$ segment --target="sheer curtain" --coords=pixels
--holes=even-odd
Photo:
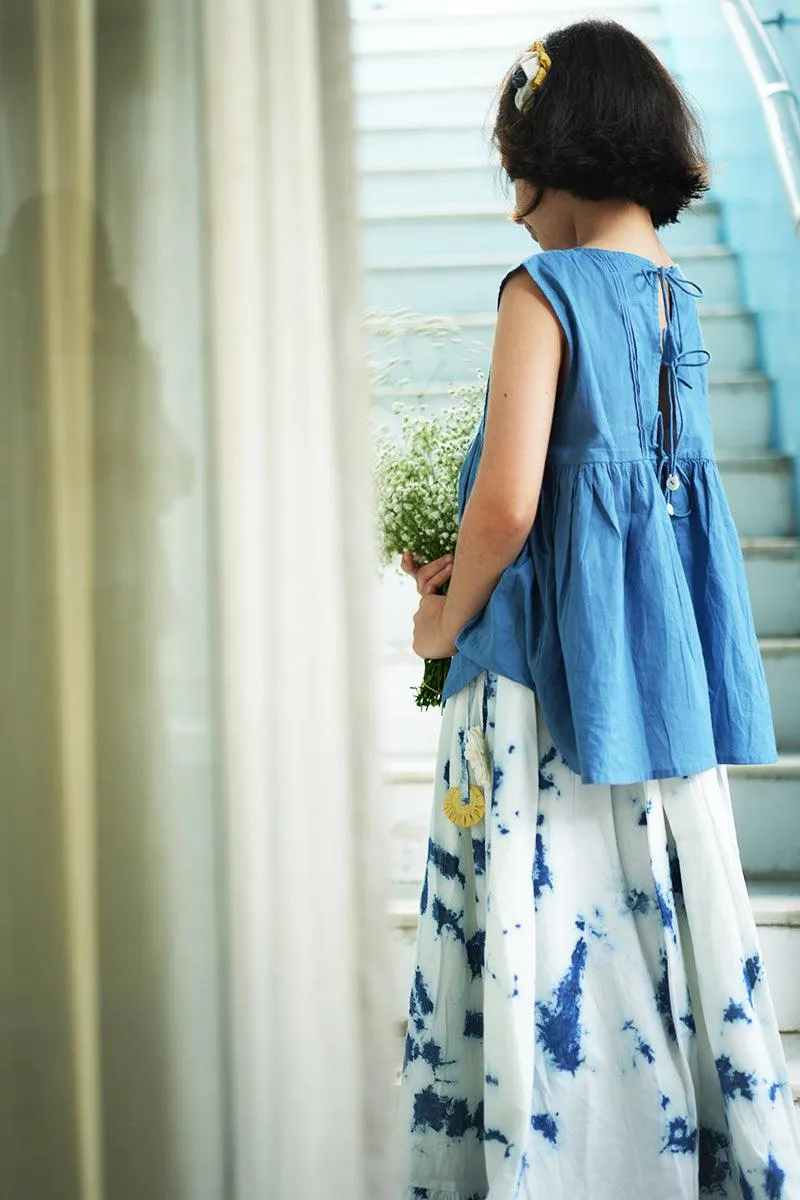
[[[7,1200],[242,1200],[390,1196],[391,1036],[386,1002],[385,833],[375,746],[368,403],[363,383],[346,6],[338,0],[208,0],[0,0],[0,332],[4,383],[0,395],[0,666],[0,1199]]]

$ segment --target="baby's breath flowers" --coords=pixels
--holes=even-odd
[[[391,437],[387,423],[377,427],[375,439],[375,492],[378,511],[377,517],[378,559],[384,566],[408,548],[418,562],[429,562],[454,551],[458,528],[458,479],[465,455],[482,415],[483,385],[480,379],[475,387],[449,388],[448,392],[459,402],[432,412],[395,400],[391,410],[401,418],[400,440]],[[439,704],[450,661],[446,659],[426,659],[422,685],[415,693],[417,706],[424,708]]]

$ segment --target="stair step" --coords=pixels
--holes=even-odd
[[[735,368],[726,371],[709,370],[709,396],[716,451],[730,451],[771,448],[772,432],[772,390],[770,381],[762,372]],[[450,385],[457,394],[459,389],[474,387],[474,380],[461,379],[449,384],[439,380],[429,384],[418,382],[377,387],[374,392],[376,420],[399,432],[401,427],[400,417],[392,411],[393,403],[400,401],[409,406],[421,403],[431,415],[455,403],[454,394],[447,389]],[[740,318],[710,317],[701,313],[704,342],[712,354],[712,365],[723,360],[746,362],[751,356],[750,343],[756,341],[755,322],[752,314],[742,312]],[[484,383],[479,390],[483,396]]]
[[[399,131],[453,128],[474,131],[490,124],[494,107],[494,94],[487,89],[464,86],[435,92],[417,90],[409,92],[403,105],[401,93],[361,93],[354,96],[354,124],[357,131]]]
[[[785,1034],[797,1034],[800,1029],[800,879],[777,883],[747,882],[768,982],[780,1029]],[[400,1032],[408,1015],[408,996],[414,969],[420,883],[405,897],[392,899],[386,909],[393,954],[393,994],[392,1015]],[[793,1052],[792,1080],[797,1080],[796,1056]],[[788,1043],[794,1053],[799,1047],[794,1040]]]
[[[494,312],[452,313],[454,289],[460,282],[453,278],[450,292],[439,297],[442,303],[438,309],[431,303],[421,310],[417,305],[420,295],[410,297],[415,303],[405,304],[398,297],[391,306],[384,304],[370,306],[391,320],[393,311],[410,309],[421,316],[444,316],[453,333],[436,343],[422,332],[404,333],[398,341],[388,343],[376,332],[369,337],[368,348],[371,358],[380,363],[400,355],[402,360],[388,373],[384,389],[394,391],[402,386],[409,395],[442,394],[452,385],[475,378],[476,370],[486,371],[491,358],[496,316]],[[713,356],[709,372],[709,381],[721,388],[758,387],[767,410],[754,418],[761,429],[769,415],[769,386],[764,376],[751,369],[757,354],[755,326],[751,315],[734,306],[700,306],[699,313],[705,342]],[[493,293],[495,300],[503,272],[502,267],[485,280],[483,299]],[[735,344],[737,337],[742,341],[738,349]]]
[[[781,1030],[785,1032],[800,1032],[800,882],[796,879],[783,882],[749,882],[748,886],[771,993]]]
[[[437,8],[423,12],[383,12],[368,14],[353,21],[350,46],[356,56],[383,55],[389,48],[394,54],[437,53],[482,49],[502,51],[506,56],[506,68],[524,47],[532,41],[537,31],[544,31],[578,18],[582,10],[575,6],[571,15],[569,8],[537,9],[534,18],[529,8],[493,12],[490,20],[469,10],[445,15]],[[622,11],[626,27],[646,40],[663,36],[663,24],[658,6],[640,3],[624,7]],[[598,15],[621,9],[617,3],[595,5],[593,11]]]
[[[800,868],[800,753],[783,752],[776,764],[733,764],[727,767],[734,815],[743,865],[747,874],[778,877],[796,874]]]
[[[763,538],[749,537],[740,539],[755,625],[761,638],[800,637],[800,539],[793,537]]]
[[[416,89],[412,92],[360,93],[355,96],[355,128],[360,139],[371,135],[401,134],[412,132],[424,134],[437,132],[468,133],[472,135],[483,130],[490,133],[495,113],[495,94],[492,89],[477,88],[471,89],[467,85],[454,89],[433,92]],[[704,108],[708,116],[727,116],[738,133],[739,125],[746,137],[755,126],[751,98],[743,88],[738,95],[722,97],[713,93],[705,99]],[[770,157],[757,142],[751,156],[759,166]],[[680,83],[685,82],[679,73],[673,72],[674,78]]]
[[[457,20],[472,16],[488,26],[499,17],[510,15],[527,15],[530,21],[531,7],[520,0],[437,0],[435,8],[426,0],[350,0],[349,10],[352,21],[384,23],[392,25],[403,20]],[[598,7],[592,11],[618,13],[620,20],[627,19],[627,14],[642,8],[642,0],[614,0],[609,5],[599,0]],[[577,19],[585,10],[574,6],[565,10],[557,9],[553,12],[571,14],[568,19]]]
[[[784,1052],[786,1057],[793,1097],[796,1105],[800,1104],[800,1033],[783,1033],[782,1038]],[[399,1081],[399,1068],[398,1070],[398,1083]]]
[[[440,713],[439,708],[417,709],[412,692],[419,687],[422,676],[422,660],[409,648],[394,648],[387,646],[382,655],[378,675],[380,698],[380,719],[379,737],[382,753],[392,756],[407,754],[416,756],[435,753],[438,736]],[[800,752],[800,731],[796,716],[800,708],[800,638],[759,638],[759,643],[766,676],[777,743],[781,752]]]
[[[447,18],[433,13],[427,17],[387,18],[356,21],[351,28],[351,48],[357,60],[381,58],[390,52],[396,56],[422,54],[450,54],[475,51],[483,47],[502,56],[499,78],[532,39],[533,26],[530,12],[500,14],[488,25],[480,18],[465,13],[458,18]],[[658,8],[644,5],[625,14],[625,25],[645,40],[663,38],[663,23]],[[552,28],[564,22],[563,11],[540,11],[536,13],[536,31]]]
[[[728,448],[718,447],[715,440],[715,455],[725,491],[738,532],[742,538],[792,538],[797,532],[793,504],[793,460],[790,455],[771,449],[745,449],[738,445]],[[435,394],[441,397],[440,404],[455,403],[454,399],[446,400],[444,392],[432,392],[434,385],[430,381],[421,389],[414,384],[400,394],[402,376],[442,380],[463,378],[470,356],[476,369],[484,367],[492,352],[486,344],[492,334],[489,325],[482,327],[472,324],[472,332],[479,331],[484,339],[483,349],[477,339],[463,343],[452,337],[438,344],[421,333],[411,333],[396,343],[381,344],[374,335],[370,354],[378,362],[387,363],[389,352],[398,357],[386,370],[385,374],[398,380],[397,384],[385,386],[379,393],[372,418],[377,425],[387,425],[393,432],[399,428],[400,416],[389,411],[390,403],[400,395]],[[467,323],[463,328],[465,334],[470,327]]]
[[[791,456],[775,451],[721,451],[716,451],[716,459],[725,491],[740,537],[746,538],[795,536],[796,530],[792,499],[793,475],[793,461]]]
[[[479,122],[462,125],[455,123],[438,125],[431,122],[420,126],[393,128],[363,128],[357,131],[356,140],[357,163],[360,170],[377,169],[397,163],[426,164],[430,167],[449,166],[451,162],[481,160],[490,169],[488,133],[482,130]]]
[[[416,89],[438,89],[455,87],[468,79],[471,87],[481,87],[495,91],[531,37],[521,28],[502,43],[490,38],[484,45],[452,44],[445,42],[443,46],[413,45],[395,45],[390,36],[381,41],[376,38],[368,51],[355,52],[352,75],[355,91],[365,93],[410,92]],[[663,62],[667,57],[668,47],[659,25],[658,17],[651,14],[649,20],[650,32],[649,45]]]
[[[381,766],[381,777],[386,785],[424,785],[432,788],[436,765],[435,756],[430,755],[400,755],[393,757],[384,756]],[[762,784],[773,782],[788,781],[800,783],[800,753],[782,753],[777,762],[768,764],[729,764],[727,770],[732,789],[741,780],[750,780]],[[750,869],[750,874],[766,874],[772,872],[772,868]],[[800,812],[800,789],[795,799]],[[800,828],[797,835],[800,841]]]
[[[406,31],[411,30],[424,40],[426,31],[435,47],[448,31],[457,39],[463,27],[469,26],[483,32],[487,45],[497,44],[509,27],[525,44],[555,28],[584,17],[588,10],[571,0],[561,7],[554,4],[534,8],[518,0],[497,0],[496,4],[483,0],[438,0],[434,6],[424,0],[350,0],[349,7],[354,35],[352,46],[358,48],[382,37],[380,44],[404,44],[412,36]],[[645,39],[648,35],[642,29],[642,22],[661,13],[660,7],[643,0],[598,0],[591,8],[592,15],[616,18]],[[704,21],[704,13],[699,11],[691,32],[710,29],[718,32],[718,23]]]
[[[776,764],[732,764],[727,768],[740,851],[745,871],[752,876],[779,878],[796,875],[800,870],[800,754],[783,753]],[[391,850],[390,878],[393,889],[413,889],[423,870],[436,765],[435,753],[426,755],[386,757],[382,766],[389,815]]]
[[[779,638],[800,636],[800,540],[796,537],[745,537],[740,540],[756,629],[761,638]],[[375,610],[378,614],[382,644],[405,646],[410,638],[413,625],[413,615],[418,603],[418,595],[406,574],[396,575],[390,571],[383,578],[376,591]]]
[[[760,371],[748,368],[760,360],[755,314],[742,312],[738,316],[709,313],[701,307],[699,314],[705,344],[712,356],[709,368],[709,400],[717,450],[769,449],[773,446],[772,382]]]
[[[789,1079],[795,1106],[800,1110],[800,1033],[781,1033],[781,1040],[787,1063]],[[396,1100],[399,1093],[399,1087],[401,1080],[402,1065],[405,1051],[405,1043],[407,1019],[394,1021],[395,1035],[397,1044],[396,1053],[396,1063],[393,1092]]]
[[[766,764],[729,764],[727,770],[732,787],[738,787],[741,781],[749,781],[762,785],[769,783],[787,781],[800,784],[800,752],[781,754],[777,762]],[[436,763],[434,754],[404,755],[384,756],[381,766],[381,777],[386,785],[424,785],[428,788],[433,786]],[[774,873],[773,868],[750,868],[752,875]],[[800,789],[794,799],[800,813]],[[796,835],[800,845],[800,827]]]
[[[759,642],[768,686],[777,742],[780,749],[787,751],[800,751],[800,725],[796,717],[800,709],[800,638],[761,638]]]
[[[365,294],[367,306],[379,308],[406,306],[423,313],[448,313],[461,318],[471,318],[486,322],[495,307],[500,279],[527,255],[536,252],[535,242],[522,235],[516,255],[483,253],[439,254],[417,258],[396,258],[374,264],[366,269]],[[676,260],[686,275],[703,288],[705,305],[740,305],[740,293],[736,258],[727,246],[710,244],[706,246],[684,246]],[[401,191],[411,181],[411,177],[401,175],[396,182]],[[478,175],[481,188],[486,185],[485,171]]]
[[[355,93],[355,126],[358,130],[379,129],[406,129],[412,127],[449,126],[478,128],[491,127],[495,116],[499,85],[502,81],[502,74],[488,85],[473,84],[465,79],[457,87],[446,83],[438,84],[433,75],[412,87],[400,85],[358,89]],[[739,120],[746,121],[750,118],[752,105],[749,95],[743,88],[741,98],[712,94],[704,103],[705,115],[724,113],[734,122]],[[680,85],[688,86],[685,72],[673,71],[673,76]],[[693,52],[700,55],[708,48],[699,44]],[[758,162],[759,152],[756,148],[753,157]],[[770,157],[767,147],[765,161]],[[667,58],[666,67],[672,66]]]
[[[524,46],[516,38],[504,44],[493,44],[480,48],[460,47],[396,49],[389,45],[374,48],[366,53],[356,53],[353,62],[353,84],[357,94],[378,95],[394,94],[407,95],[419,90],[435,95],[468,82],[468,87],[494,97],[505,75]],[[649,41],[650,48],[663,62],[668,55],[668,42],[656,29]]]
[[[411,215],[423,214],[432,205],[442,207],[452,204],[472,205],[507,203],[509,211],[513,202],[513,190],[499,171],[491,166],[488,147],[485,156],[460,159],[451,156],[434,166],[424,161],[408,163],[399,162],[361,169],[358,178],[358,201],[361,212],[371,212],[376,216],[401,210]],[[386,264],[389,268],[403,263],[403,255],[395,253]],[[385,264],[382,260],[371,268],[379,269]],[[519,229],[520,234],[524,245],[524,231]]]
[[[362,253],[366,267],[388,260],[409,257],[418,261],[429,255],[457,254],[466,248],[479,247],[483,253],[498,254],[518,262],[528,251],[528,234],[508,218],[513,203],[505,202],[429,206],[427,211],[391,211],[361,212]],[[681,247],[720,243],[720,213],[718,205],[709,203],[699,205],[685,213],[678,223],[662,231],[663,240],[670,253],[677,253]],[[429,164],[426,169],[447,167],[447,163],[440,160],[435,164]]]
[[[783,927],[800,929],[800,880],[795,879],[777,883],[769,881],[749,881],[748,888],[757,924],[761,927]]]

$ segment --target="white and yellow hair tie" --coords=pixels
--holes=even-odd
[[[514,100],[517,108],[520,112],[524,112],[533,95],[542,85],[546,79],[551,66],[551,61],[541,41],[535,41],[527,50],[515,68],[511,78],[512,83],[516,89]]]

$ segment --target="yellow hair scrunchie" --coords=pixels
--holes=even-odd
[[[534,94],[541,87],[548,75],[552,62],[541,41],[535,41],[529,47],[517,65],[512,75],[512,81],[517,89],[514,98],[516,107],[520,112],[524,112]]]

